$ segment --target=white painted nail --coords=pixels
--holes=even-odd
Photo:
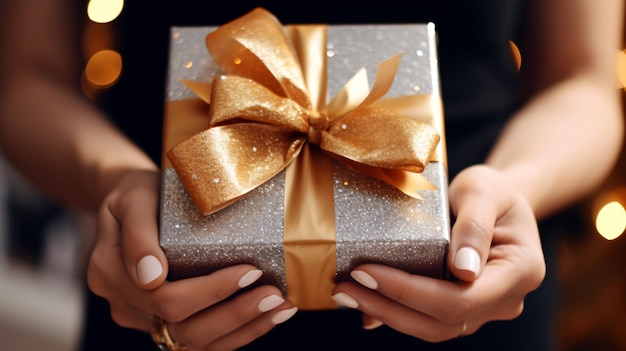
[[[298,311],[298,307],[292,307],[292,308],[279,311],[271,319],[272,323],[276,325],[284,322],[291,318]]]
[[[161,275],[163,271],[163,268],[159,260],[155,256],[149,255],[144,257],[137,263],[137,272],[138,278],[140,283],[144,285],[148,284],[153,281]]]
[[[357,308],[358,306],[358,302],[353,298],[347,294],[342,292],[332,295],[332,299],[339,304],[350,308]]]
[[[262,312],[266,312],[271,310],[277,307],[284,302],[283,298],[277,295],[271,295],[264,298],[260,301],[258,305],[258,309]]]
[[[354,279],[361,284],[366,287],[374,290],[377,288],[378,284],[376,280],[370,275],[367,272],[355,270],[350,273],[352,278]]]
[[[470,271],[477,275],[479,271],[481,262],[480,256],[476,250],[470,247],[463,247],[457,251],[454,264],[457,269]]]
[[[241,288],[247,287],[256,281],[261,277],[263,273],[261,270],[257,270],[255,269],[256,270],[251,270],[242,276],[238,282],[238,286]]]

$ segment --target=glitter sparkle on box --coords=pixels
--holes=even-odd
[[[354,266],[364,262],[375,262],[387,264],[418,274],[441,278],[445,277],[445,257],[448,249],[450,225],[447,196],[447,172],[442,162],[430,162],[422,174],[439,190],[420,191],[423,200],[411,198],[385,183],[356,173],[335,161],[334,172],[334,196],[336,239],[337,280],[349,279],[349,272]],[[257,265],[265,273],[262,282],[274,284],[286,290],[283,242],[283,224],[285,172],[280,173],[233,204],[205,218],[195,207],[174,170],[166,167],[163,171],[160,216],[160,239],[169,261],[171,280],[201,275],[232,264],[245,262]],[[378,63],[402,51],[403,57],[393,85],[387,96],[397,96],[418,93],[439,94],[434,25],[430,24],[400,24],[396,25],[329,25],[327,49],[329,86],[328,94],[332,98],[358,69],[366,67],[369,77],[373,77]],[[221,73],[207,52],[205,38],[215,27],[172,27],[166,99],[170,101],[196,98],[194,94],[179,79],[209,82]]]

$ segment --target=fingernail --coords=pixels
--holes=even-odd
[[[367,272],[355,270],[350,273],[351,277],[361,284],[362,285],[366,287],[374,290],[377,288],[378,284],[376,280],[370,275]]]
[[[256,281],[261,277],[263,273],[261,270],[257,270],[255,269],[256,270],[251,270],[242,276],[238,282],[238,286],[241,288],[247,287]]]
[[[298,309],[297,307],[293,307],[293,308],[282,310],[278,312],[273,316],[271,320],[274,325],[279,324],[284,322],[291,318],[296,313]]]
[[[476,250],[470,247],[463,247],[457,251],[454,264],[457,269],[470,271],[477,275],[479,271],[481,262],[480,257]]]
[[[141,284],[144,285],[148,284],[153,281],[161,275],[163,271],[163,268],[159,260],[155,256],[149,255],[144,257],[137,263],[137,272],[138,278]]]
[[[372,330],[377,328],[383,325],[384,324],[382,321],[375,319],[371,319],[367,322],[368,323],[363,325],[363,328],[367,330]]]
[[[277,295],[271,295],[264,298],[260,301],[258,305],[258,309],[262,312],[266,312],[271,310],[277,307],[284,302],[283,298]]]
[[[350,308],[357,308],[358,306],[358,302],[353,298],[347,294],[343,293],[344,292],[340,292],[332,296],[332,299],[339,304]]]

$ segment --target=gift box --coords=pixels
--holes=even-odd
[[[439,94],[435,28],[432,23],[375,25],[283,25],[265,9],[257,9],[220,27],[172,27],[165,110],[160,221],[160,243],[169,261],[169,278],[173,280],[208,274],[223,267],[240,263],[251,263],[265,272],[258,284],[275,284],[301,309],[331,309],[337,307],[329,295],[335,283],[350,279],[349,272],[362,263],[383,263],[412,273],[437,278],[445,278],[450,225],[447,195],[447,173],[443,113]]]

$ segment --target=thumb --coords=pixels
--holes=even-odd
[[[125,194],[123,200],[119,202],[118,211],[115,215],[120,222],[121,234],[122,253],[128,273],[137,286],[143,289],[150,290],[158,287],[164,282],[167,276],[168,266],[165,254],[160,246],[157,221],[159,194],[158,172],[153,172],[137,174],[140,179],[132,180],[136,186],[130,188]]]
[[[498,210],[493,200],[489,199],[480,192],[470,191],[459,191],[450,197],[452,211],[456,218],[451,230],[450,243],[450,249],[448,257],[448,266],[452,274],[457,278],[464,281],[474,281],[479,277],[486,263],[492,243],[494,226],[497,219]]]

